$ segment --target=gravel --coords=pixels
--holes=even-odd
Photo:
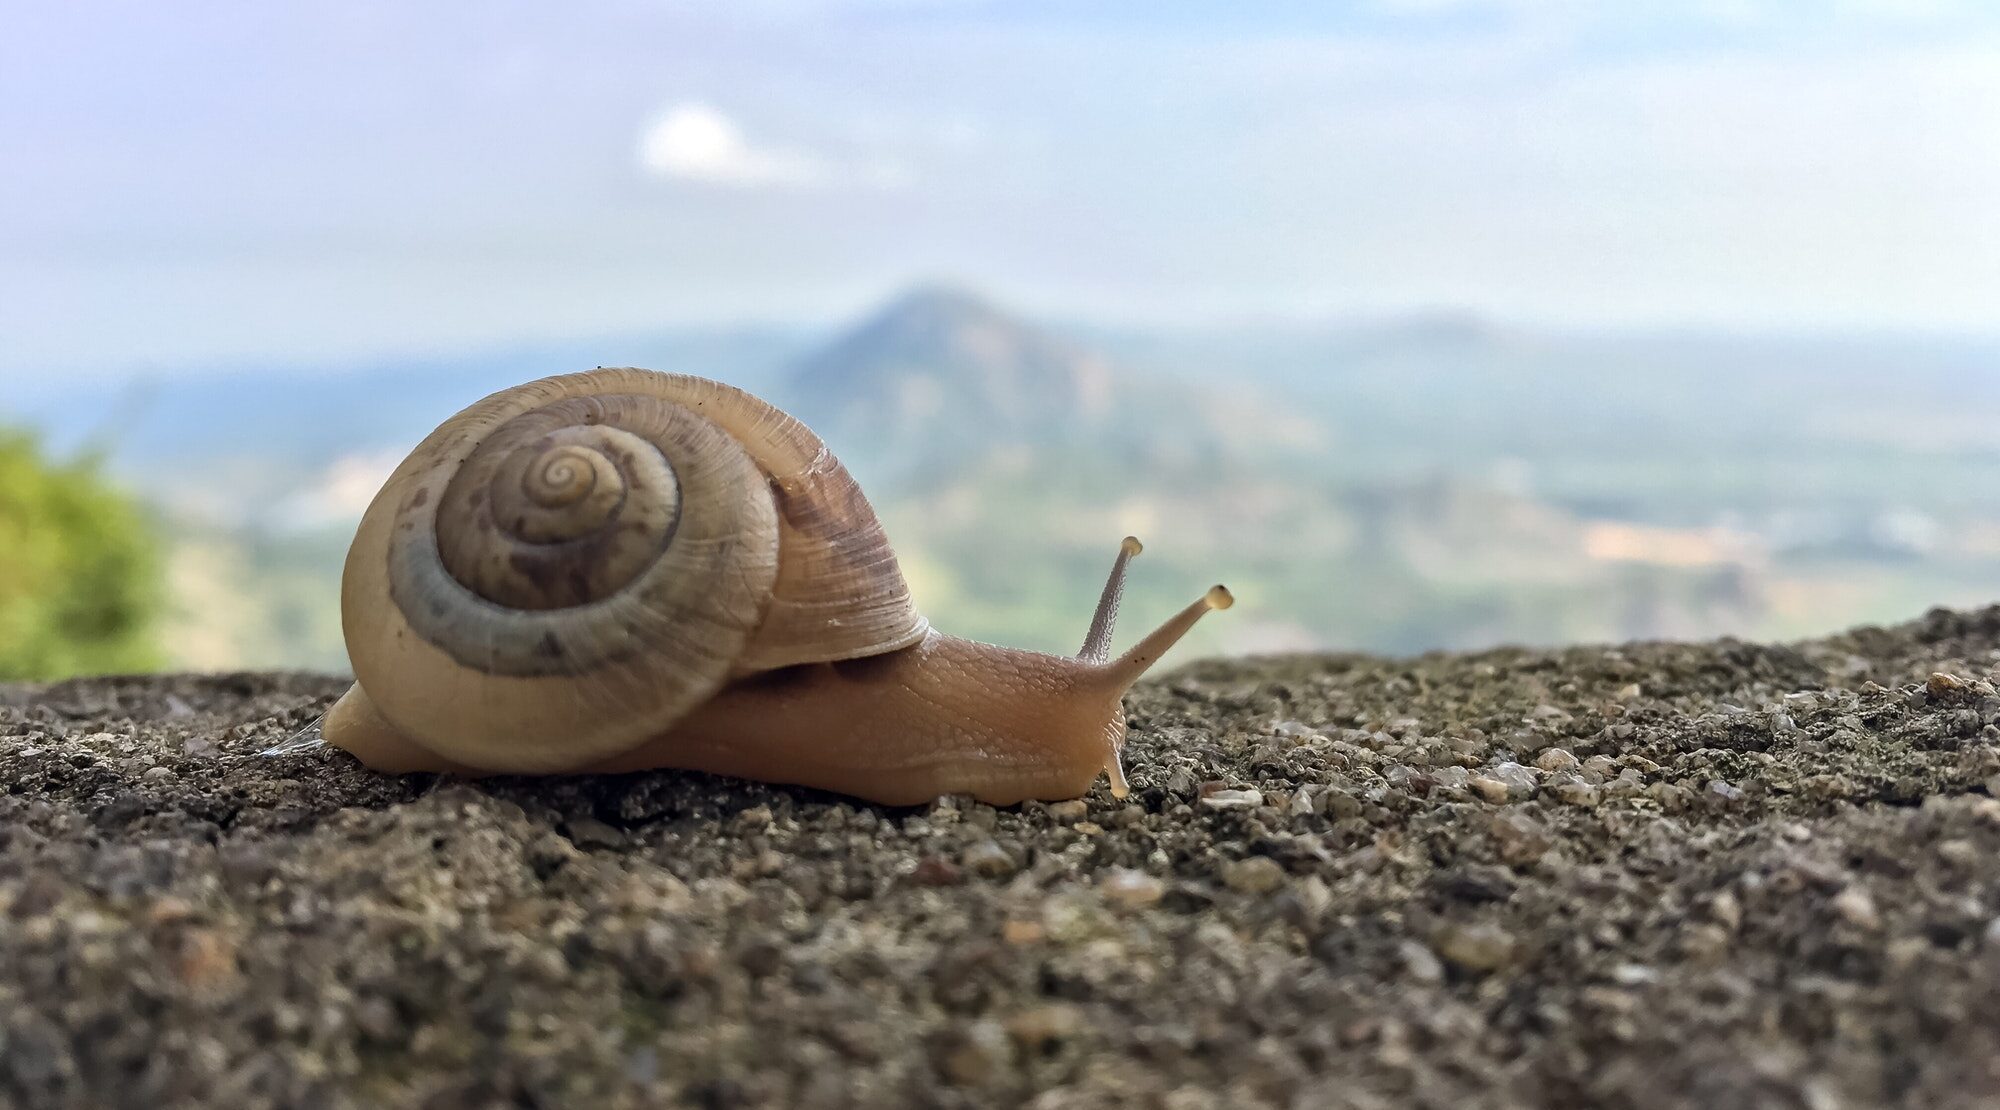
[[[105,678],[0,690],[0,1104],[15,1106],[1163,1107],[1968,1107],[2000,1104],[2000,629],[1997,607],[1797,644],[1646,644],[1386,659],[1309,655],[1201,662],[1141,688],[1129,699],[1131,796],[997,810],[962,798],[890,810],[799,790],[672,773],[549,781],[379,777],[334,752],[258,755],[312,720],[342,688],[336,679],[290,674]]]

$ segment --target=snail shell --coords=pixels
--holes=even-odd
[[[438,427],[396,470],[366,512],[344,568],[341,614],[363,708],[447,761],[496,772],[561,772],[596,765],[663,732],[736,677],[790,666],[878,655],[915,644],[927,634],[879,521],[856,483],[810,429],[741,390],[704,379],[632,369],[601,369],[531,382],[479,401]]]

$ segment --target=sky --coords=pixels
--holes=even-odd
[[[254,361],[313,362],[705,323],[836,321],[922,279],[962,282],[1039,316],[1149,325],[1326,320],[1451,308],[1539,326],[2000,332],[2000,4],[1938,0],[1778,3],[1755,0],[1377,0],[1356,4],[913,0],[429,0],[294,0],[285,4],[68,0],[0,10],[0,390],[9,382]]]

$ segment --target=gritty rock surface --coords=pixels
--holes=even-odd
[[[560,1106],[1507,1107],[1975,1107],[2000,1094],[2000,694],[2000,607],[1787,646],[1655,644],[1384,659],[1316,656],[1197,663],[1130,698],[1132,796],[998,810],[963,799],[890,810],[805,791],[672,773],[551,781],[379,777],[333,751],[259,756],[323,711],[342,684],[298,674],[96,679],[0,692],[0,1106]]]

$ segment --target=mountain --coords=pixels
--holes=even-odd
[[[857,426],[874,429],[922,424],[953,412],[978,412],[985,433],[1042,439],[1050,429],[1096,423],[1110,415],[1115,371],[1104,359],[1035,328],[968,292],[946,288],[921,288],[900,297],[801,361],[788,384],[793,399],[811,416],[831,427]]]
[[[1114,480],[1122,469],[1143,468],[1154,475],[1218,468],[1286,440],[1312,441],[1314,425],[1261,404],[1250,391],[1221,392],[1215,387],[1138,372],[963,290],[928,286],[903,295],[796,363],[774,400],[816,429],[854,469],[883,482],[915,482],[998,464],[1012,470],[1048,471],[1088,465],[1094,477]]]

